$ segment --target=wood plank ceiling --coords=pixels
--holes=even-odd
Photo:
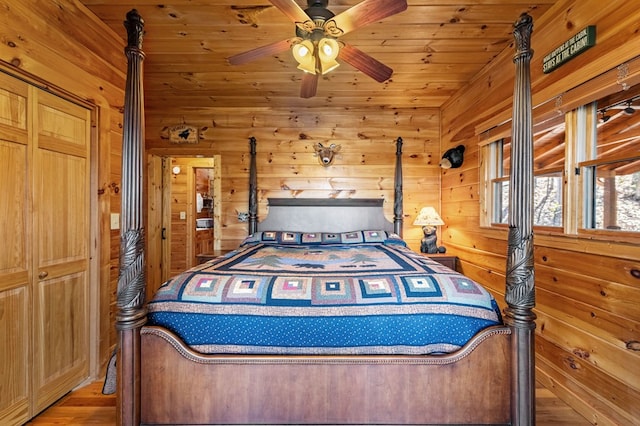
[[[144,65],[145,107],[152,112],[175,108],[185,110],[212,107],[261,107],[290,109],[331,107],[368,108],[439,107],[470,80],[501,51],[512,44],[512,25],[521,13],[528,12],[536,19],[549,9],[556,0],[469,0],[462,2],[451,0],[408,0],[408,9],[398,14],[347,33],[341,39],[365,52],[395,70],[389,81],[379,83],[345,63],[319,79],[316,97],[308,99],[299,98],[302,74],[289,50],[242,65],[230,65],[225,58],[251,49],[295,36],[295,28],[291,20],[267,0],[171,0],[164,2],[153,0],[79,0],[126,41],[123,21],[127,12],[135,6],[145,21],[144,50],[146,54]],[[362,0],[330,0],[328,8],[337,15]],[[304,10],[307,6],[306,0],[295,0]]]

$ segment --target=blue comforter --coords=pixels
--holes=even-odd
[[[500,312],[495,301],[485,289],[468,278],[408,249],[400,238],[382,231],[359,231],[339,234],[277,232],[259,232],[248,238],[238,250],[180,274],[164,284],[149,304],[149,324],[162,326],[174,332],[187,344],[200,353],[307,354],[422,354],[445,353],[457,350],[479,331],[489,326],[501,324]]]

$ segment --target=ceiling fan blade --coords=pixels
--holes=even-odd
[[[338,29],[344,34],[371,23],[379,21],[385,18],[401,12],[407,9],[407,4],[406,0],[365,0],[360,3],[348,9],[332,18],[329,22],[334,21]]]
[[[389,79],[394,71],[391,68],[382,63],[360,50],[350,45],[346,44],[340,48],[338,58],[349,64],[375,80],[379,82],[383,82]]]
[[[298,4],[293,0],[269,0],[270,2],[296,24],[300,26],[304,29],[306,28],[302,24],[309,21],[310,28],[315,27],[310,18]]]
[[[315,96],[317,91],[318,74],[305,73],[303,74],[300,95],[301,98],[310,98]]]
[[[240,65],[258,59],[262,57],[276,54],[285,51],[291,47],[292,39],[286,39],[250,50],[245,52],[228,57],[227,60],[231,65]]]

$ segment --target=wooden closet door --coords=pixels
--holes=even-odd
[[[0,424],[23,424],[29,417],[29,400],[30,324],[31,313],[30,292],[30,246],[28,238],[29,211],[27,206],[28,194],[28,170],[27,85],[0,72],[0,254],[0,344],[3,348],[0,352]]]
[[[34,244],[33,263],[34,282],[33,297],[33,334],[34,338],[33,389],[34,414],[45,408],[89,376],[89,349],[88,345],[89,319],[88,303],[89,293],[89,246],[90,128],[90,111],[53,95],[33,88],[32,114],[34,134],[32,180],[34,222],[33,227]]]

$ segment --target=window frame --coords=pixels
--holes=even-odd
[[[592,204],[595,196],[588,185],[591,173],[588,169],[608,163],[640,159],[640,155],[625,155],[618,157],[610,157],[597,158],[597,137],[598,115],[597,100],[564,112],[565,133],[564,166],[543,168],[534,171],[534,177],[551,172],[560,172],[563,177],[562,184],[562,226],[533,225],[537,233],[541,231],[552,234],[575,235],[598,239],[612,239],[637,242],[640,235],[640,231],[630,231],[611,229],[598,229],[586,227],[588,219],[594,215]],[[480,194],[481,211],[480,218],[480,226],[498,229],[507,228],[508,222],[496,222],[496,215],[502,204],[496,197],[495,185],[507,181],[510,177],[502,171],[504,141],[510,131],[510,122],[493,131],[493,138],[488,134],[480,135],[479,145],[480,151],[480,186],[482,190]],[[540,128],[544,123],[540,123],[535,127]]]

